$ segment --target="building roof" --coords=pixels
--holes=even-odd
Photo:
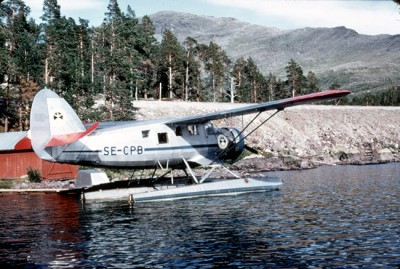
[[[25,131],[21,132],[14,132],[0,133],[0,151],[7,151],[14,150],[17,143],[27,136],[27,132]]]

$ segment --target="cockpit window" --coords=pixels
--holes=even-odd
[[[198,134],[198,129],[197,125],[188,125],[188,130],[190,135],[198,135],[199,133]]]
[[[207,123],[205,127],[206,131],[207,136],[208,135],[212,135],[216,133],[216,129],[215,125],[211,123]]]
[[[176,137],[177,136],[182,136],[182,127],[181,126],[177,126],[175,130]]]

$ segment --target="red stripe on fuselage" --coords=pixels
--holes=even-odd
[[[74,142],[84,137],[92,132],[99,126],[99,122],[96,122],[85,131],[84,132],[80,132],[68,134],[53,136],[46,145],[46,147],[53,146],[59,146],[69,144]]]

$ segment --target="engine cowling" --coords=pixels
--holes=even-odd
[[[235,128],[231,127],[232,128],[219,128],[220,131],[217,137],[218,146],[221,152],[220,159],[226,161],[233,161],[237,159],[243,151],[245,146],[243,134]]]

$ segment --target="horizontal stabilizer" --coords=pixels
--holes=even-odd
[[[26,136],[23,138],[15,144],[14,149],[17,150],[25,150],[32,149],[31,139],[27,136]]]
[[[46,147],[53,146],[60,146],[72,143],[84,137],[92,132],[99,126],[99,122],[96,122],[87,129],[86,131],[67,134],[56,135],[52,137],[46,145]]]

